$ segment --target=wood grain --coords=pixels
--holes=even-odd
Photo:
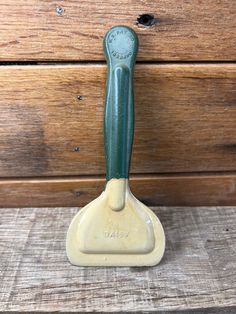
[[[184,206],[231,206],[236,204],[236,175],[232,174],[210,175],[199,175],[182,175],[178,176],[172,175],[132,176],[130,181],[131,189],[135,196],[147,205]],[[65,178],[18,179],[0,180],[0,207],[30,207],[34,206],[41,207],[51,206],[49,207],[66,206],[70,207],[77,206],[83,206],[99,196],[103,190],[105,183],[104,178],[90,177],[73,177]]]
[[[0,30],[1,34],[0,41],[0,61],[11,60],[104,60],[102,48],[102,42],[104,34],[111,26],[123,24],[131,27],[138,33],[140,44],[139,60],[236,60],[236,2],[232,0],[223,0],[219,1],[211,0],[206,1],[194,0],[161,0],[157,1],[147,0],[138,0],[134,2],[126,0],[119,0],[118,4],[108,0],[99,1],[87,0],[78,1],[70,0],[62,0],[58,2],[45,0],[38,0],[24,1],[6,0],[1,5]],[[148,28],[136,23],[139,16],[147,13],[152,14],[156,24]]]
[[[103,142],[103,119],[106,67],[102,65],[65,65],[63,66],[9,66],[0,68],[0,87],[1,91],[0,106],[0,177],[7,177],[89,175],[105,174]],[[131,173],[166,173],[216,171],[234,171],[236,167],[236,130],[235,126],[236,114],[236,66],[232,64],[198,64],[146,65],[142,64],[136,67],[135,78],[136,126]]]
[[[65,237],[68,226],[77,209],[54,208],[6,209],[1,210],[0,240],[1,270],[0,305],[1,311],[36,312],[40,311],[52,313],[57,312],[130,312],[161,313],[171,311],[190,313],[235,313],[236,307],[236,276],[235,229],[236,209],[231,207],[219,208],[177,208],[173,207],[153,209],[163,223],[167,240],[166,252],[164,258],[159,266],[155,267],[132,268],[76,267],[69,264],[65,252]]]

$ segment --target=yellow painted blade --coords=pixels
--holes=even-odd
[[[129,189],[127,179],[113,179],[107,183],[106,190],[95,200],[89,204],[76,215],[69,228],[67,236],[67,255],[72,264],[84,266],[94,265],[101,266],[135,266],[154,265],[158,263],[164,254],[165,242],[164,232],[161,223],[151,210],[135,198]],[[125,188],[124,192],[125,198],[120,204],[120,209],[114,210],[112,203],[117,200],[117,196],[123,194],[119,192]]]

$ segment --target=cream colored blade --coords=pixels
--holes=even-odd
[[[82,209],[74,218],[69,228],[67,236],[67,254],[69,259],[72,264],[84,266],[134,266],[155,265],[160,261],[164,253],[165,243],[165,238],[163,229],[161,223],[151,210],[135,198],[130,191],[127,179],[112,179],[107,183],[105,191],[95,200]]]

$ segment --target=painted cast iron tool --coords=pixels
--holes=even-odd
[[[129,188],[128,178],[133,138],[134,124],[133,91],[133,70],[138,47],[138,38],[133,30],[125,26],[115,26],[108,31],[104,39],[104,50],[108,65],[108,75],[106,89],[106,100],[104,124],[107,181],[105,189],[99,197],[90,203],[77,213],[71,223],[67,234],[66,251],[71,264],[83,266],[145,266],[158,264],[163,256],[165,247],[165,237],[163,228],[159,220],[151,210],[134,197]]]

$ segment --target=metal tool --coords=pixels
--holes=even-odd
[[[67,234],[66,251],[71,264],[83,266],[145,266],[157,264],[163,256],[165,247],[165,235],[160,221],[150,209],[134,197],[130,190],[128,178],[133,139],[134,123],[133,88],[133,72],[138,46],[138,38],[133,30],[125,26],[115,26],[108,31],[104,39],[104,51],[108,65],[108,75],[106,89],[106,101],[104,121],[104,128],[107,182],[105,189],[100,196],[78,212],[71,223]]]

